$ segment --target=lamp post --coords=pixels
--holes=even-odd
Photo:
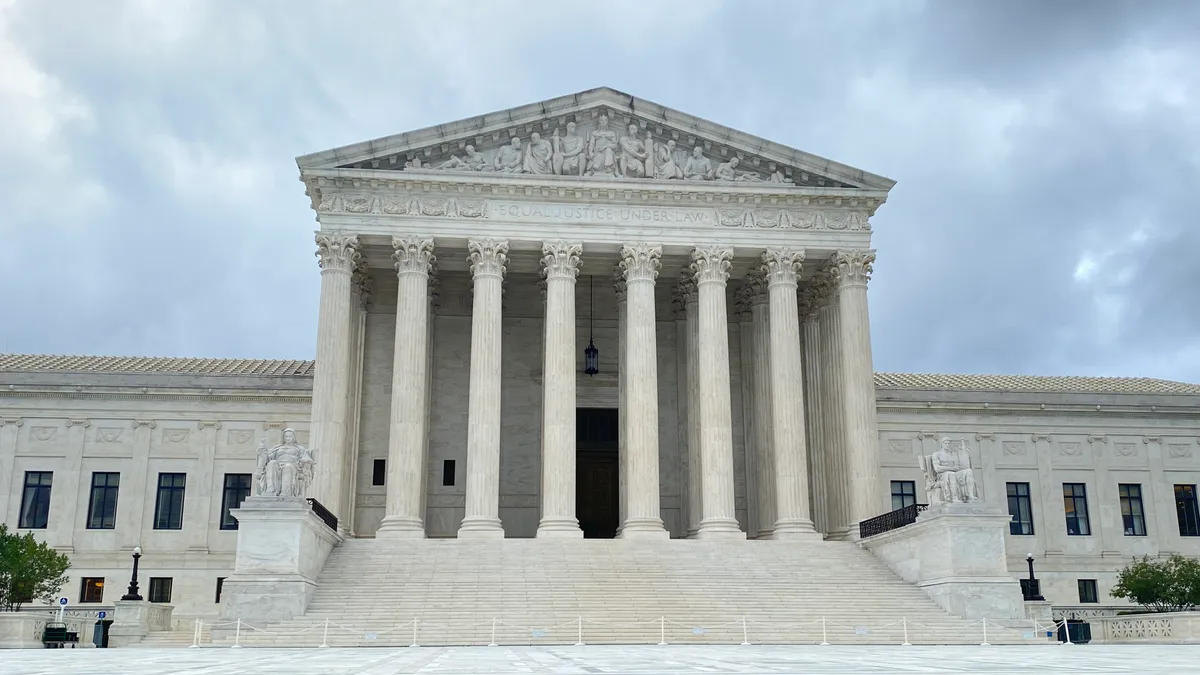
[[[1030,601],[1044,601],[1044,597],[1041,594],[1039,584],[1034,574],[1034,566],[1033,568],[1034,558],[1032,553],[1028,553],[1026,558],[1029,573],[1028,586],[1025,596],[1025,600]]]
[[[139,564],[139,560],[141,556],[141,546],[134,548],[132,553],[133,563],[131,580],[126,594],[120,599],[123,601],[143,601],[142,597],[138,592],[138,582],[137,577]]]

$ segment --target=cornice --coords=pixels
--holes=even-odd
[[[311,392],[265,395],[259,391],[243,394],[232,392],[217,392],[201,394],[186,392],[96,391],[66,391],[31,388],[25,389],[6,389],[0,397],[25,398],[44,398],[64,400],[160,401],[218,402],[261,403],[286,403],[311,404]]]
[[[1151,406],[1137,407],[1107,407],[1102,410],[1072,406],[1050,406],[1042,405],[1033,407],[1013,406],[1008,407],[956,405],[912,406],[881,405],[877,407],[877,413],[915,415],[952,414],[999,417],[1060,417],[1067,416],[1083,418],[1137,418],[1194,417],[1200,413],[1200,408],[1165,408],[1158,406],[1152,411]]]

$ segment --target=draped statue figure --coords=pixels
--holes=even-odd
[[[307,488],[312,482],[315,462],[310,451],[298,443],[293,429],[288,428],[283,431],[283,443],[267,449],[265,439],[259,444],[255,476],[260,496],[295,497],[303,497]]]

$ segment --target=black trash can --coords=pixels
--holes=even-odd
[[[101,619],[94,624],[92,642],[98,648],[107,648],[109,645],[109,629],[113,620]]]
[[[1090,642],[1091,638],[1090,624],[1083,620],[1067,619],[1064,625],[1060,625],[1058,631],[1058,640],[1066,643],[1068,631],[1070,638],[1070,642],[1078,644],[1086,644]]]

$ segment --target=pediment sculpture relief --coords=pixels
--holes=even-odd
[[[255,477],[259,495],[273,497],[303,497],[313,478],[315,463],[311,451],[298,443],[295,432],[291,427],[283,430],[283,442],[268,449],[265,439],[261,441],[258,450]]]
[[[590,176],[618,178],[647,178],[663,180],[745,182],[793,184],[777,167],[762,173],[740,169],[741,159],[736,156],[716,164],[705,155],[701,144],[690,148],[679,147],[674,139],[656,139],[649,130],[639,133],[637,124],[630,124],[622,135],[610,128],[607,115],[598,117],[594,130],[581,134],[575,122],[568,122],[564,129],[555,127],[549,139],[536,132],[531,133],[528,142],[517,135],[493,150],[481,151],[473,144],[464,146],[464,153],[439,162],[425,163],[417,156],[407,161],[404,168],[410,170],[526,174],[533,175]]]
[[[921,455],[919,459],[921,468],[925,477],[925,488],[929,505],[948,503],[978,502],[977,486],[965,440],[960,440],[958,447],[953,447],[950,439],[943,436],[940,440],[940,448],[931,455]]]

